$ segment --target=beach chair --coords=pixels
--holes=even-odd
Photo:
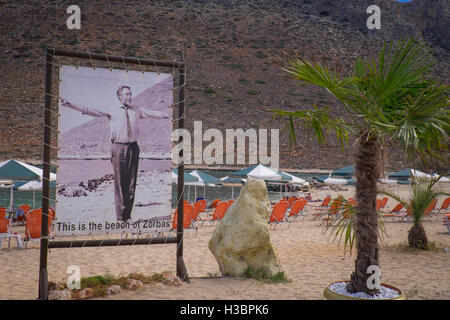
[[[305,203],[305,208],[301,210],[305,210],[307,205],[308,205],[308,202],[305,197],[300,197],[295,201],[304,201]]]
[[[305,217],[303,211],[306,205],[307,202],[304,198],[300,200],[296,200],[291,207],[291,209],[289,213],[288,218],[293,218],[293,222],[299,216]]]
[[[448,197],[442,202],[441,207],[435,212],[436,216],[441,213],[443,214],[447,214],[448,212],[447,210],[450,204],[450,197]]]
[[[315,206],[311,205],[311,206],[319,209],[322,208],[326,208],[328,207],[331,200],[331,196],[329,194],[328,196],[324,198],[322,202],[319,206]]]
[[[438,200],[436,197],[435,199],[433,199],[429,206],[424,210],[423,214],[423,218],[426,219],[431,219]]]
[[[40,241],[41,237],[42,209],[35,209],[28,213],[25,220],[25,234],[22,240],[23,240],[26,248],[29,241]],[[50,211],[48,218],[48,235],[51,239],[53,236],[53,230],[52,225],[53,217]]]
[[[207,203],[205,199],[200,199],[200,200],[196,202],[200,203],[201,207],[201,211],[199,212],[204,212],[206,211]]]
[[[18,208],[22,210],[23,210],[24,214],[19,216],[18,215],[17,221],[20,222],[24,222],[26,218],[27,213],[31,210],[31,206],[27,205],[22,205]]]
[[[379,213],[382,204],[382,200],[380,199],[376,199],[376,211],[378,211]]]
[[[183,209],[183,229],[187,230],[191,235],[191,230],[193,230],[197,231],[197,228],[192,219],[194,211],[194,206],[190,204],[184,204]],[[178,212],[176,208],[174,215],[174,217],[172,221],[172,230],[176,232],[177,231],[178,223]]]
[[[402,213],[403,205],[400,203],[398,203],[390,212],[382,215],[383,218],[392,218],[392,221],[399,220],[401,220],[405,217],[404,216]]]
[[[212,216],[205,217],[201,219],[202,223],[209,222],[210,224],[211,225],[215,223],[219,223],[223,218],[229,206],[228,202],[219,202],[216,206]]]
[[[450,214],[446,214],[445,216],[444,214],[443,223],[447,230],[450,235]]]
[[[376,209],[378,212],[382,212],[382,211],[386,205],[388,201],[388,199],[389,198],[385,197],[381,199],[377,199],[376,201],[377,201]]]
[[[219,199],[214,199],[209,208],[216,208],[216,206],[222,201]]]
[[[280,228],[283,223],[288,223],[288,228],[289,228],[291,221],[289,221],[285,215],[286,211],[287,210],[289,205],[288,201],[284,200],[280,200],[274,207],[271,214],[269,218],[269,229],[272,224],[274,226],[273,230],[275,230],[276,226],[280,224]]]
[[[193,212],[192,219],[193,221],[197,221],[198,218],[200,213],[202,212],[202,204],[199,202],[195,202],[193,206]]]
[[[411,205],[406,209],[406,213],[404,214],[403,215],[405,221],[407,221],[412,220],[412,216]],[[403,222],[403,219],[402,220]]]
[[[316,210],[318,210],[318,212],[313,212],[312,214],[314,219],[321,217],[326,211],[328,208],[331,200],[331,196],[327,196],[322,202],[319,206],[311,206]]]
[[[297,199],[294,195],[293,197],[289,198],[289,208],[292,208],[292,206]]]
[[[385,208],[388,202],[388,197],[384,197],[382,200],[381,210]]]
[[[17,246],[21,248],[23,247],[22,242],[21,236],[17,233],[12,232],[11,227],[11,218],[7,218],[6,215],[6,209],[2,207],[0,207],[0,247],[1,249],[3,239],[8,238],[8,248],[10,248],[10,244],[11,238],[16,238],[17,242]]]
[[[350,198],[342,205],[341,209],[342,215],[344,219],[349,219],[351,216],[351,212],[350,210],[354,209],[356,206],[356,202],[353,198]]]
[[[327,215],[328,216],[323,218],[323,221],[326,221],[328,225],[329,221],[330,221],[335,219],[341,208],[343,203],[343,197],[339,197],[335,199],[334,199],[329,208],[329,210],[326,210]]]

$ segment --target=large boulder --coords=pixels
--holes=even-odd
[[[262,271],[271,277],[282,271],[277,254],[270,241],[268,219],[271,212],[267,189],[264,181],[249,179],[246,184],[242,189],[239,197],[231,206],[227,211],[224,217],[216,228],[209,242],[209,248],[217,260],[222,275],[241,276],[248,267],[255,271]]]

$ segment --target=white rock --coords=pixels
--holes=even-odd
[[[78,298],[81,299],[85,299],[89,298],[94,297],[95,293],[93,289],[91,288],[83,288],[78,294]]]
[[[279,272],[282,271],[277,254],[270,241],[270,237],[268,223],[268,219],[271,212],[267,189],[264,181],[258,180],[250,179],[242,189],[239,197],[228,210],[225,215],[215,230],[209,242],[209,248],[217,260],[222,275],[241,276],[249,266],[255,271],[260,270],[265,271],[269,276],[273,276]]]
[[[164,273],[163,276],[163,280],[162,282],[167,285],[172,286],[180,286],[183,284],[181,280],[181,279],[176,276],[170,274]]]
[[[139,289],[143,287],[143,282],[139,280],[131,279],[130,279],[127,284],[127,289],[131,290],[135,290]]]
[[[108,287],[106,291],[106,292],[108,295],[119,294],[121,291],[121,287],[118,285],[113,285],[109,287]]]
[[[348,292],[346,287],[348,283],[346,282],[339,282],[332,284],[329,288],[333,291],[340,294],[349,296],[354,297],[368,299],[386,299],[393,298],[401,296],[400,295],[397,291],[387,287],[381,286],[380,285],[380,290],[379,294],[372,296],[364,292],[358,292],[352,293]]]

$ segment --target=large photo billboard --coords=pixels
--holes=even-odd
[[[173,80],[172,74],[112,69],[64,66],[60,67],[59,106],[58,170],[56,204],[57,218],[54,231],[58,235],[74,235],[131,232],[162,232],[170,230],[171,194],[171,172]]]

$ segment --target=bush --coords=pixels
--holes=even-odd
[[[246,270],[244,272],[242,276],[246,278],[251,278],[256,280],[260,282],[269,283],[280,283],[291,282],[292,280],[288,279],[284,271],[281,271],[274,275],[275,276],[270,276],[267,272],[267,271],[261,269],[259,270],[255,270],[250,266],[248,266]]]
[[[81,289],[90,288],[94,290],[94,296],[97,297],[106,295],[107,288],[112,285],[117,285],[124,289],[127,287],[129,280],[133,279],[142,281],[142,283],[147,284],[158,282],[162,282],[164,278],[163,276],[164,272],[162,273],[155,273],[150,276],[138,273],[132,273],[127,276],[117,277],[117,278],[111,275],[107,275],[103,276],[99,275],[93,276],[91,277],[81,278]],[[80,290],[75,289],[73,292],[73,297],[77,298]]]
[[[81,278],[81,287],[82,289],[87,287],[94,288],[103,285],[107,285],[111,283],[111,278],[107,276],[105,277],[98,275],[95,276],[86,278]]]

